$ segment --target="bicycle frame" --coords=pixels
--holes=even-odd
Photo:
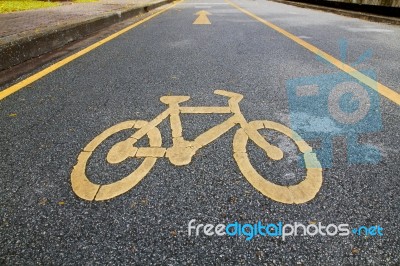
[[[239,103],[243,97],[239,94],[221,90],[217,90],[213,93],[224,96],[229,97],[228,103],[228,107],[221,106],[209,107],[199,106],[195,107],[185,106],[180,106],[179,103],[189,100],[189,96],[164,96],[159,100],[168,105],[167,109],[132,135],[129,140],[125,141],[120,144],[125,146],[129,145],[132,147],[135,142],[147,134],[154,128],[158,126],[161,122],[170,117],[170,123],[172,131],[173,145],[169,149],[161,148],[142,148],[140,153],[135,153],[135,157],[146,157],[150,154],[156,157],[164,157],[164,155],[175,165],[186,165],[190,163],[192,157],[198,149],[212,142],[228,131],[233,127],[238,124],[242,127],[250,138],[267,153],[270,158],[277,160],[282,158],[283,154],[281,150],[267,142],[245,119],[240,110]],[[233,114],[230,118],[201,134],[192,141],[185,140],[182,135],[182,126],[180,116],[181,112],[183,114],[209,114],[213,113],[224,114]],[[128,151],[116,162],[120,161],[134,152]],[[121,154],[121,148],[116,150]],[[109,150],[112,154],[113,149]]]

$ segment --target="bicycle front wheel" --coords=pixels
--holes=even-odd
[[[138,184],[147,174],[155,164],[157,157],[145,155],[142,163],[129,175],[113,183],[101,185],[92,182],[86,175],[86,169],[88,161],[97,147],[109,137],[121,131],[129,129],[139,129],[149,123],[147,121],[137,120],[135,121],[126,121],[115,125],[109,128],[93,139],[83,150],[78,157],[77,163],[74,167],[71,174],[71,182],[72,188],[76,195],[83,199],[92,201],[93,200],[99,201],[114,198],[128,191]],[[148,137],[150,146],[154,148],[161,147],[162,141],[160,131],[155,127],[146,134]]]
[[[249,137],[243,128],[239,128],[234,137],[233,143],[234,151],[234,157],[242,173],[252,186],[262,193],[264,195],[278,202],[289,204],[299,204],[307,202],[313,199],[321,188],[323,178],[321,165],[311,147],[295,132],[289,128],[281,124],[271,121],[266,120],[262,121],[253,121],[249,123],[249,126],[256,130],[265,129],[277,131],[285,135],[295,143],[298,149],[302,154],[306,168],[306,177],[298,184],[288,186],[278,185],[267,180],[263,177],[255,170],[250,161],[247,152],[247,144]]]

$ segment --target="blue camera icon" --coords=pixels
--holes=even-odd
[[[358,139],[360,134],[380,131],[382,128],[380,109],[380,98],[378,92],[365,85],[345,72],[337,72],[339,73],[325,74],[316,76],[295,78],[287,82],[286,86],[289,104],[290,120],[290,126],[294,130],[305,140],[319,140],[321,144],[316,152],[323,168],[332,168],[333,156],[332,141],[334,137],[345,137],[347,144],[347,162],[350,164],[361,164],[378,163],[381,158],[379,150],[372,145],[360,143]],[[376,81],[376,75],[374,71],[370,70],[359,71]]]

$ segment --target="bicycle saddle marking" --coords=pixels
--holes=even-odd
[[[190,96],[162,96],[160,99],[160,101],[166,104],[171,104],[184,102],[189,100],[190,98]]]

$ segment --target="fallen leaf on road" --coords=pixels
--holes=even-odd
[[[48,202],[47,198],[43,198],[39,200],[38,204],[40,205],[44,205]]]
[[[360,250],[358,248],[354,247],[353,247],[351,251],[353,255],[355,255],[359,254]]]

